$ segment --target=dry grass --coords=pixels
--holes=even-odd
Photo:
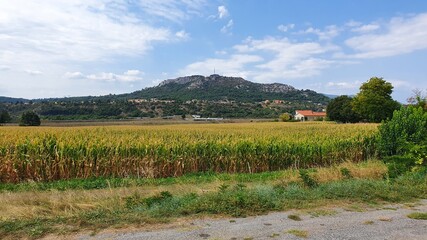
[[[13,192],[5,192],[0,194],[0,220],[21,219],[31,219],[37,217],[50,217],[57,216],[70,217],[82,212],[98,208],[107,209],[111,209],[125,204],[123,197],[132,195],[136,193],[144,198],[158,194],[163,191],[167,191],[175,195],[182,195],[188,193],[194,193],[201,194],[209,192],[217,191],[221,185],[230,185],[238,183],[233,177],[232,180],[221,180],[217,179],[212,182],[200,183],[180,183],[156,186],[154,185],[149,185],[138,187],[129,187],[105,189],[87,190],[75,190],[59,191],[55,190],[45,191]],[[346,163],[345,166],[360,175],[370,179],[378,178],[384,167],[383,165],[373,161],[359,164],[350,163]],[[287,184],[291,182],[301,182],[297,170],[285,170],[280,175],[280,179],[267,180],[272,184]],[[323,182],[333,181],[338,180],[334,177],[327,178],[327,173],[336,176],[339,166],[328,168],[318,168],[315,176]],[[249,188],[256,186],[258,182],[249,180],[243,183]]]
[[[362,162],[362,163],[356,165],[356,164],[350,162],[346,162],[340,165],[341,168],[347,168],[350,172],[352,176],[352,177],[362,179],[381,179],[387,172],[387,166],[383,163],[379,161],[375,161],[371,160],[371,161]]]
[[[70,217],[87,210],[92,210],[97,208],[110,209],[126,204],[122,198],[136,193],[142,196],[150,196],[158,194],[163,191],[168,191],[174,194],[183,194],[192,192],[200,194],[210,191],[216,191],[221,184],[217,182],[202,184],[177,184],[164,186],[131,187],[123,188],[92,190],[76,190],[39,192],[35,191],[11,193],[4,193],[0,194],[0,220],[21,219],[30,219],[38,217],[50,217],[57,216]]]
[[[341,180],[345,178],[342,174],[341,169],[344,168],[348,169],[350,173],[353,178],[364,179],[382,179],[385,174],[386,174],[388,170],[386,165],[379,161],[372,160],[356,164],[351,162],[347,162],[328,168],[320,168],[315,172],[311,173],[312,176],[317,182],[322,183]]]
[[[390,222],[392,221],[392,218],[388,217],[379,217],[378,219],[379,221]]]

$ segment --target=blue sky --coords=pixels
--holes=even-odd
[[[22,0],[0,0],[0,96],[35,98],[113,94],[129,92],[156,85],[162,80],[193,74],[210,75],[215,70],[219,75],[240,76],[251,81],[265,83],[278,82],[288,84],[300,89],[312,89],[319,92],[333,94],[356,94],[361,84],[374,76],[382,77],[394,85],[394,98],[404,103],[414,89],[427,90],[427,0],[375,0],[322,1],[314,0],[262,0],[229,1],[225,0],[111,0],[107,1],[91,0],[42,0],[38,1]]]

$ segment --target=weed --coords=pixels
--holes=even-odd
[[[268,237],[273,238],[278,237],[281,235],[277,233],[273,233]]]
[[[336,212],[338,211],[333,210],[321,209],[317,209],[319,210],[310,211],[309,213],[312,217],[327,216],[332,216],[338,213]]]
[[[342,175],[344,179],[350,179],[354,177],[352,176],[350,170],[347,168],[344,167],[340,169],[341,175]]]
[[[296,236],[298,237],[305,238],[309,237],[308,236],[308,231],[302,230],[292,229],[285,232]]]
[[[408,215],[407,216],[412,219],[423,220],[427,220],[427,212],[421,213],[423,212],[415,212],[411,213]]]
[[[305,185],[310,188],[313,188],[318,186],[318,184],[316,180],[311,176],[310,177],[310,172],[313,172],[306,169],[300,169],[299,171],[300,177]]]
[[[291,214],[292,215],[288,215],[288,219],[290,219],[296,221],[301,221],[302,220],[300,216],[299,215]]]
[[[368,220],[362,223],[365,225],[370,225],[374,224],[374,221],[370,220]]]

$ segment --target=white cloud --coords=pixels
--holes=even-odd
[[[221,51],[215,51],[215,54],[218,55],[224,55],[228,54],[228,52],[224,50],[219,50]]]
[[[284,25],[282,24],[277,27],[279,31],[286,32],[289,30],[294,28],[295,26],[295,24],[290,24]]]
[[[345,26],[353,28],[353,27],[357,27],[361,25],[362,25],[362,23],[352,20],[348,21],[350,22],[345,23]]]
[[[86,78],[90,80],[102,81],[113,82],[133,82],[138,81],[144,79],[141,77],[142,73],[138,70],[128,70],[122,74],[118,74],[103,72],[96,74],[87,75]]]
[[[321,56],[336,51],[336,46],[324,45],[314,42],[308,42],[296,43],[292,42],[286,38],[278,38],[268,37],[263,39],[256,39],[248,38],[241,44],[233,47],[235,53],[230,53],[229,57],[221,58],[210,58],[205,60],[190,64],[181,71],[180,74],[203,74],[207,75],[213,72],[214,67],[219,73],[224,75],[243,76],[255,81],[262,82],[268,82],[302,78],[313,76],[320,74],[322,69],[328,68],[336,62],[327,59]]]
[[[362,58],[374,58],[391,56],[408,53],[412,52],[416,50],[427,49],[427,12],[406,18],[394,18],[384,27],[388,30],[382,33],[372,34],[366,34],[350,38],[345,41],[346,45],[354,49],[356,53],[347,57]]]
[[[6,71],[11,69],[11,67],[4,65],[0,65],[0,71]]]
[[[80,72],[66,72],[64,75],[65,78],[70,79],[79,79],[84,78],[84,75]]]
[[[67,73],[64,75],[69,77],[67,78],[82,78],[90,80],[100,81],[113,82],[133,82],[143,80],[142,75],[144,75],[144,73],[139,70],[128,70],[122,74],[117,74],[109,72],[103,72],[95,74],[86,75],[86,76],[78,72],[71,73]]]
[[[141,20],[119,7],[127,7],[124,3],[117,6],[112,3],[104,4],[97,1],[86,1],[82,0],[70,1],[61,0],[55,1],[32,1],[16,0],[3,5],[0,9],[0,63],[6,63],[16,65],[23,65],[33,63],[38,63],[42,64],[69,61],[92,61],[105,59],[113,55],[135,55],[144,54],[157,41],[168,41],[170,34],[169,30],[162,28],[154,28],[146,24]]]
[[[42,71],[36,70],[25,70],[26,73],[30,75],[36,76],[37,75],[41,75],[44,73]]]
[[[260,72],[254,76],[255,80],[264,82],[276,79],[302,78],[319,74],[321,69],[329,67],[333,62],[325,59],[314,57],[318,55],[336,50],[334,46],[324,46],[315,42],[310,42],[294,43],[285,38],[280,39],[270,37],[260,40],[255,40],[251,39],[247,40],[246,44],[236,46],[235,49],[242,52],[258,52],[258,54],[273,53],[273,56],[264,62],[255,66]]]
[[[410,82],[402,80],[394,79],[388,79],[387,81],[391,83],[395,89],[398,88],[402,88],[413,89],[414,87]]]
[[[246,77],[249,71],[245,70],[245,65],[262,61],[264,59],[260,56],[245,54],[235,54],[227,58],[222,59],[216,58],[210,58],[203,61],[196,62],[188,65],[178,73],[181,75],[192,75],[196,74],[209,75],[213,73],[215,68],[215,71],[223,75],[232,76],[239,76]]]
[[[319,40],[330,40],[338,36],[340,31],[338,27],[334,25],[328,25],[330,26],[326,26],[324,30],[321,30],[316,28],[310,27],[304,31],[300,32],[300,33],[309,34],[314,34],[318,36]]]
[[[354,81],[352,82],[328,82],[326,85],[327,88],[344,89],[353,90],[357,90],[360,86],[363,83],[359,81]]]
[[[138,0],[138,6],[145,12],[152,16],[159,17],[166,19],[170,21],[179,22],[190,19],[193,15],[201,15],[201,11],[207,4],[207,0]]]
[[[225,18],[229,16],[229,13],[226,7],[224,6],[219,6],[218,9],[218,18],[221,19]]]
[[[124,74],[124,75],[131,76],[143,75],[144,73],[139,70],[127,70]]]
[[[220,29],[221,33],[226,34],[233,34],[231,33],[234,23],[232,19],[230,20],[229,20],[227,24]]]
[[[369,24],[365,25],[359,26],[356,28],[352,29],[353,32],[365,33],[374,31],[380,28],[381,27],[377,24]]]
[[[190,34],[183,30],[176,32],[175,35],[178,39],[181,39],[186,40],[190,38]]]

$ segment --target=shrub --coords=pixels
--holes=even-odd
[[[379,145],[382,156],[389,156],[407,153],[410,147],[409,144],[418,144],[427,138],[427,113],[424,113],[423,108],[416,108],[412,106],[407,107],[403,107],[399,110],[393,113],[393,118],[379,126]]]
[[[21,117],[20,122],[20,126],[39,126],[41,123],[39,116],[35,113],[31,111],[27,111],[29,112],[24,112]]]

